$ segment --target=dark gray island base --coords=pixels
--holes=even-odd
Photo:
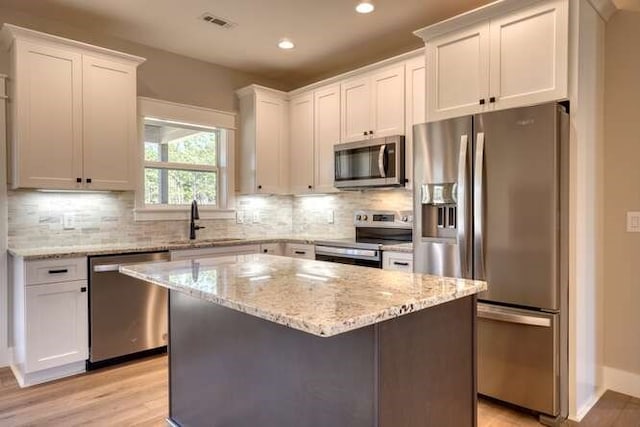
[[[475,295],[467,296],[395,318],[329,337],[320,337],[218,305],[171,289],[170,294],[170,344],[169,349],[170,401],[170,422],[185,427],[457,427],[476,426]]]

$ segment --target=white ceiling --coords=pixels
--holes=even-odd
[[[292,88],[387,57],[420,47],[422,42],[412,34],[414,30],[490,2],[492,0],[375,0],[376,11],[368,16],[354,12],[355,0],[2,0],[3,4],[30,14],[84,28],[191,57],[260,75],[280,82],[284,87]],[[226,31],[198,19],[205,11],[228,19],[238,25]],[[291,38],[296,44],[296,48],[290,51],[279,50],[276,45],[281,37]]]

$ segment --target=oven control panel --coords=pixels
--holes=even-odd
[[[354,213],[354,225],[357,227],[392,227],[411,228],[413,221],[413,211],[370,211],[360,210],[355,212]]]

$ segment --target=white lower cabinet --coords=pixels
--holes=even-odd
[[[193,249],[177,250],[171,251],[171,261],[221,256],[228,256],[252,254],[261,253],[261,248],[259,244],[253,244],[251,245],[238,245],[232,246],[214,247]]]
[[[383,251],[383,269],[387,270],[391,270],[409,272],[413,272],[413,254],[401,252]]]
[[[268,254],[273,255],[283,255],[284,252],[282,243],[264,243],[260,245],[260,253]]]
[[[305,244],[287,243],[285,246],[285,256],[297,258],[315,259],[315,246],[310,244]]]
[[[11,257],[11,269],[10,273],[13,299],[12,312],[13,316],[12,355],[11,367],[21,387],[37,384],[85,371],[85,362],[88,357],[88,312],[87,261],[84,257],[59,260],[49,260],[27,261],[19,257]]]

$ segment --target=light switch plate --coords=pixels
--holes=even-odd
[[[334,211],[333,209],[329,209],[327,212],[327,223],[329,224],[333,224],[334,222]]]
[[[70,230],[75,229],[75,218],[73,214],[69,213],[64,213],[63,216],[63,229],[66,230]]]
[[[627,232],[640,232],[640,212],[627,212]]]

